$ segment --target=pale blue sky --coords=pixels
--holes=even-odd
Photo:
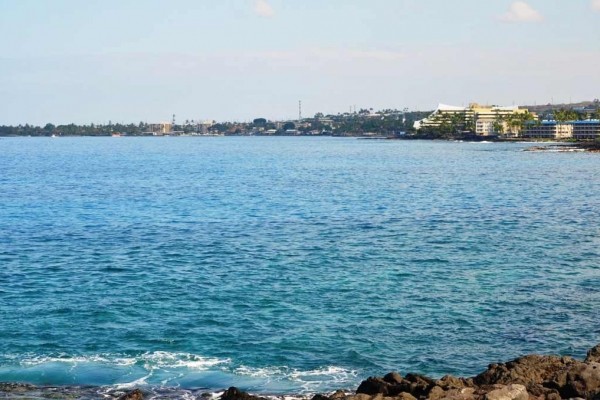
[[[351,107],[434,109],[439,102],[461,105],[473,101],[495,104],[566,102],[600,97],[600,0],[169,0],[0,0],[0,124],[34,123],[147,122],[168,120],[174,112],[179,120],[192,119],[247,120],[261,116],[273,119],[297,117],[297,100],[303,101],[303,114],[345,112]]]

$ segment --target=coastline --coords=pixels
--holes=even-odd
[[[505,138],[482,136],[471,136],[463,138],[442,138],[422,137],[410,135],[402,136],[395,136],[377,135],[369,136],[353,134],[319,135],[304,134],[292,135],[279,134],[275,135],[258,135],[236,134],[230,134],[226,135],[166,135],[162,136],[142,135],[121,135],[120,138],[162,138],[166,137],[175,138],[204,138],[227,137],[268,138],[280,137],[289,138],[297,138],[301,137],[306,138],[339,138],[354,139],[370,141],[370,140],[415,141],[454,142],[472,142],[495,143],[515,143],[540,144],[532,150],[541,150],[549,146],[560,147],[575,149],[588,152],[600,152],[600,141],[588,140],[584,140],[576,141],[572,140],[550,139],[522,138]],[[111,135],[67,135],[60,138],[111,138]],[[21,138],[52,138],[49,136],[2,135],[1,135],[0,139]]]
[[[580,361],[568,356],[544,355],[525,355],[507,362],[490,364],[486,370],[473,377],[458,377],[446,375],[439,379],[434,379],[421,374],[409,373],[403,376],[397,372],[391,372],[382,377],[369,377],[362,382],[354,392],[340,390],[327,394],[304,395],[292,394],[285,395],[251,394],[234,387],[218,392],[210,392],[203,388],[191,389],[182,389],[174,387],[142,387],[136,388],[81,386],[37,386],[24,383],[0,383],[0,398],[11,399],[105,399],[132,400],[159,399],[251,400],[263,400],[276,399],[283,400],[300,399],[323,400],[443,400],[554,400],[574,398],[590,400],[600,400],[600,343],[589,350],[585,359]]]
[[[565,142],[552,142],[544,146],[536,145],[526,149],[524,151],[543,152],[579,152],[600,153],[600,143],[575,142],[571,143]]]
[[[311,135],[307,134],[297,135],[188,135],[166,136],[132,135],[128,136],[124,135],[120,136],[125,138],[180,137],[188,138],[241,137],[246,137],[250,138],[257,137],[263,138],[270,137],[278,137],[297,138],[302,137],[321,138],[325,137],[332,138],[341,138],[371,141],[389,140],[394,141],[417,141],[483,143],[501,143],[532,144],[533,146],[523,151],[548,152],[583,152],[600,153],[600,141],[577,141],[554,139],[508,138],[504,138],[480,136],[475,136],[463,139],[435,138],[410,136],[386,136],[382,135],[372,136],[348,135]],[[109,138],[112,136],[106,135],[69,135],[64,138]],[[28,136],[19,135],[5,136],[0,135],[0,139],[19,138],[24,138]],[[48,136],[36,136],[36,138],[51,138]]]
[[[559,140],[555,139],[549,140],[544,139],[540,140],[519,138],[515,139],[493,138],[480,137],[463,140],[445,139],[418,138],[414,137],[405,137],[393,138],[391,137],[387,140],[419,140],[432,141],[463,142],[503,143],[519,143],[534,144],[536,145],[524,150],[527,151],[539,151],[562,152],[590,152],[595,153],[600,152],[600,141],[575,141]]]

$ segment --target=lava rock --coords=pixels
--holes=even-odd
[[[36,389],[36,386],[28,384],[16,383],[0,383],[0,392],[5,393],[21,393],[29,391]]]
[[[373,396],[367,394],[361,393],[357,393],[359,394],[349,395],[351,396],[346,396],[345,400],[371,400]]]
[[[329,399],[334,400],[345,399],[346,397],[346,393],[342,390],[338,390],[329,396]]]
[[[520,384],[511,384],[500,388],[496,389],[489,392],[485,395],[485,400],[529,400],[529,395],[525,386]]]
[[[589,350],[588,350],[586,359],[585,360],[586,363],[593,362],[600,362],[600,344],[599,344],[594,347]]]
[[[579,397],[587,399],[593,399],[600,398],[600,363],[594,362],[588,363],[581,363],[574,366],[567,372],[567,382],[562,391],[561,392],[561,397]]]
[[[246,392],[242,391],[235,387],[230,387],[221,395],[220,399],[223,400],[266,400],[265,398],[251,395]]]
[[[435,384],[445,390],[454,389],[458,389],[472,386],[472,380],[470,383],[468,379],[455,377],[451,375],[445,375],[440,379],[434,382]]]
[[[418,398],[427,396],[430,390],[437,385],[434,380],[426,376],[418,374],[414,374],[408,373],[404,378],[403,382],[397,385],[402,392],[407,392]]]
[[[371,395],[382,394],[386,397],[390,393],[390,389],[392,385],[381,378],[375,377],[370,377],[360,383],[356,391],[357,394],[366,394]]]
[[[476,396],[475,395],[475,388],[471,387],[468,387],[460,389],[451,389],[446,391],[443,399],[450,400],[475,400]]]
[[[391,372],[387,374],[383,377],[384,381],[393,385],[394,384],[398,384],[402,382],[403,380],[402,376],[397,372]]]
[[[402,392],[396,396],[396,399],[399,400],[418,400],[411,394],[406,392]]]
[[[478,385],[509,384],[522,384],[528,388],[529,386],[542,385],[546,382],[555,381],[560,385],[561,375],[566,377],[566,371],[573,365],[579,362],[570,357],[547,356],[535,355],[528,355],[506,363],[496,364],[491,364],[487,370],[473,378],[474,383]]]
[[[442,399],[446,397],[446,393],[444,389],[439,386],[435,386],[429,391],[428,395],[428,399],[433,400],[437,400]]]
[[[143,400],[144,396],[142,391],[140,389],[136,389],[134,390],[126,393],[118,398],[118,400]]]

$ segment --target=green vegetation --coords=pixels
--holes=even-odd
[[[330,116],[337,126],[334,130],[335,135],[347,135],[356,136],[370,134],[375,134],[385,136],[398,136],[414,131],[412,127],[415,121],[425,118],[431,112],[411,112],[388,109],[376,112],[372,112],[366,109],[362,109],[357,113],[344,114],[336,116]]]
[[[505,118],[498,112],[496,112],[496,116],[494,121],[493,124],[493,130],[502,136],[505,132],[505,126],[504,121],[505,123]]]
[[[527,125],[533,123],[537,121],[536,117],[530,112],[526,112],[524,113],[512,114],[507,121],[510,128],[512,132],[521,132],[525,129]]]
[[[79,125],[71,124],[54,126],[56,125],[49,123],[42,127],[27,124],[15,126],[0,126],[0,136],[50,136],[54,135],[59,136],[109,136],[115,133],[131,135],[134,136],[147,134],[149,130],[149,126],[141,121],[139,124],[113,124],[110,122],[105,125],[97,125],[92,123],[88,125]]]
[[[581,114],[571,109],[566,109],[562,108],[558,110],[556,110],[553,112],[555,120],[560,123],[561,122],[581,120],[584,119],[584,115]]]
[[[474,128],[473,119],[468,117],[463,111],[459,113],[451,114],[438,114],[432,117],[433,122],[437,123],[437,126],[427,126],[414,133],[413,136],[417,138],[428,139],[451,139],[455,140],[460,139],[464,139],[473,136]]]
[[[287,122],[283,125],[282,129],[285,131],[289,130],[293,130],[296,129],[296,125],[292,122]]]

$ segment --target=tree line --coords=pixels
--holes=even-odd
[[[388,136],[410,136],[420,138],[458,139],[472,137],[475,133],[474,118],[466,113],[439,114],[432,117],[436,123],[416,131],[413,127],[414,122],[430,116],[430,111],[413,111],[389,109],[375,112],[365,108],[357,112],[329,115],[318,113],[313,117],[294,122],[290,121],[279,123],[258,117],[251,122],[242,123],[236,122],[220,122],[210,126],[207,132],[225,134],[262,134],[275,131],[275,134],[286,134],[286,131],[293,130],[301,134],[318,131],[322,134],[357,136],[373,133]],[[56,125],[48,123],[42,127],[28,124],[14,126],[0,125],[0,136],[109,136],[116,133],[132,136],[141,136],[152,135],[152,125],[144,122],[133,124],[114,123],[110,122],[106,124],[66,124]],[[524,112],[506,116],[498,115],[493,123],[494,132],[501,135],[521,131],[531,124],[539,124],[539,120],[532,113]],[[562,122],[592,118],[600,119],[600,108],[590,113],[582,113],[572,109],[563,109],[554,110],[544,117]],[[199,127],[190,120],[172,127],[173,131],[188,133],[199,132]]]
[[[123,124],[119,123],[113,124],[109,122],[108,124],[96,124],[92,123],[88,125],[66,124],[60,125],[56,125],[49,123],[42,127],[28,124],[15,126],[10,126],[4,125],[0,126],[0,136],[50,136],[54,135],[59,136],[109,136],[115,133],[124,133],[128,135],[141,135],[148,134],[149,128],[148,124],[141,122],[138,124]]]

